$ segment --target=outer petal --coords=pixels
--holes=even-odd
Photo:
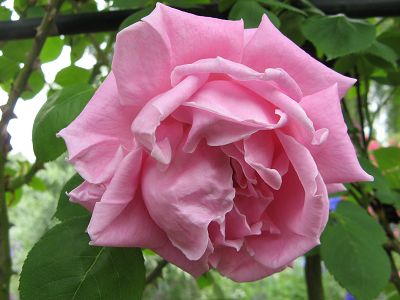
[[[127,107],[122,107],[119,103],[117,90],[113,73],[111,72],[82,112],[69,126],[59,132],[58,135],[64,139],[68,149],[69,156],[69,160],[84,179],[91,183],[100,183],[105,182],[110,179],[114,172],[116,166],[123,157],[126,149],[131,149],[133,144],[133,137],[130,131],[130,125],[137,112],[137,108]]]
[[[91,243],[95,245],[119,247],[138,247],[155,248],[164,245],[167,241],[165,234],[160,230],[150,217],[142,199],[140,191],[138,192],[141,168],[141,149],[136,149],[128,154],[121,162],[117,170],[100,202],[96,203],[89,226],[87,230],[91,238]]]
[[[102,185],[96,184],[92,184],[86,181],[83,182],[83,183],[67,194],[69,195],[70,201],[74,203],[78,203],[83,206],[89,211],[93,211],[95,205],[102,197],[105,191],[105,185],[101,184]]]
[[[136,105],[143,106],[148,100],[170,88],[169,76],[171,71],[171,61],[169,49],[161,35],[150,25],[144,22],[138,22],[118,33],[115,48],[112,66],[116,79],[121,103],[125,105]]]
[[[333,183],[325,185],[327,186],[327,190],[329,194],[345,191],[346,191],[346,187],[342,184],[338,183]]]
[[[234,191],[232,180],[232,173],[229,163],[229,159],[217,148],[209,148],[204,145],[198,147],[194,153],[177,152],[166,171],[160,171],[155,160],[149,158],[144,168],[142,186],[144,199],[150,214],[155,221],[167,234],[173,245],[181,250],[189,260],[198,260],[206,251],[209,239],[207,229],[212,220],[222,220],[227,212],[231,210],[233,205]]]
[[[257,261],[243,248],[238,252],[234,249],[225,247],[216,250],[214,254],[212,254],[211,258],[211,262],[214,268],[215,268],[223,275],[237,282],[241,282],[254,281],[263,278],[276,272],[282,271],[286,266],[275,269],[266,267]]]
[[[220,56],[235,61],[240,61],[242,55],[244,31],[243,21],[230,21],[213,18],[199,16],[183,12],[158,3],[155,10],[148,16],[143,19],[147,23],[153,27],[161,36],[168,48],[171,55],[171,65],[174,66],[191,63],[200,59]]]
[[[342,183],[356,181],[369,181],[374,179],[364,171],[359,164],[355,151],[347,132],[347,127],[344,121],[342,114],[339,97],[336,84],[324,90],[312,95],[303,98],[300,104],[312,120],[316,128],[327,128],[329,131],[328,139],[322,144],[317,146],[311,146],[311,151],[320,172],[323,178],[326,183]]]
[[[297,83],[300,87],[304,95],[309,95],[326,88],[335,83],[338,84],[340,97],[342,97],[351,86],[355,83],[354,79],[346,77],[330,69],[310,56],[276,29],[264,14],[261,24],[251,40],[245,48],[242,63],[262,73],[267,68],[281,68],[287,72]]]
[[[168,261],[174,264],[185,271],[191,274],[192,276],[197,277],[201,275],[205,272],[209,270],[208,258],[209,254],[208,251],[198,260],[193,261],[188,259],[178,248],[174,247],[169,240],[165,245],[160,248],[154,249],[158,254]]]

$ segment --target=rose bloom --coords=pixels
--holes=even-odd
[[[258,29],[244,29],[242,21],[230,21],[197,16],[158,4],[154,11],[141,21],[121,31],[117,37],[111,72],[81,114],[59,134],[66,142],[70,161],[85,181],[70,193],[71,201],[79,203],[93,213],[87,230],[93,245],[117,247],[139,247],[151,249],[167,260],[197,277],[211,268],[236,281],[253,281],[283,270],[298,257],[319,244],[319,237],[327,222],[329,207],[328,192],[341,190],[345,182],[372,180],[361,168],[341,114],[340,99],[356,81],[337,73],[312,58],[278,31],[264,15]]]

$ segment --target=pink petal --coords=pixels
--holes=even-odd
[[[244,30],[243,25],[243,21],[230,21],[213,18],[199,16],[183,12],[179,10],[171,8],[160,3],[157,3],[156,8],[151,14],[142,20],[152,26],[160,35],[171,54],[171,65],[174,66],[185,64],[192,63],[200,59],[220,56],[233,61],[240,61],[242,54]]]
[[[343,97],[347,90],[354,84],[355,80],[344,76],[330,69],[310,56],[276,29],[264,14],[261,24],[251,40],[245,48],[242,63],[262,73],[267,68],[281,68],[287,72],[297,83],[300,87],[304,95],[310,95],[328,87],[335,83],[338,84],[340,97]]]
[[[260,131],[252,135],[248,138],[244,140],[245,160],[260,176],[269,186],[276,190],[280,188],[282,181],[282,179],[278,171],[272,168],[272,164],[274,156],[274,146],[275,142],[272,134],[265,132]]]
[[[329,135],[326,141],[322,144],[318,146],[312,146],[311,151],[321,174],[326,183],[342,183],[356,181],[369,181],[374,179],[362,169],[358,162],[355,150],[347,133],[347,127],[344,121],[341,110],[340,101],[336,84],[328,88],[317,93],[303,98],[300,104],[312,120],[316,128],[327,128],[329,131]]]
[[[286,93],[290,97],[298,101],[302,98],[302,92],[296,82],[287,72],[280,68],[271,68],[263,70],[260,72],[254,70],[245,65],[228,60],[221,57],[212,58],[202,59],[191,64],[177,66],[172,72],[171,77],[172,84],[175,85],[188,75],[199,74],[208,74],[212,73],[221,74],[225,74],[238,81],[260,80],[266,82],[270,85],[280,89]]]
[[[215,80],[207,83],[195,94],[187,101],[183,105],[185,108],[181,108],[179,113],[190,117],[188,122],[192,125],[185,145],[184,150],[189,152],[193,151],[202,138],[205,138],[209,146],[220,146],[235,142],[247,137],[259,130],[270,130],[284,126],[286,119],[286,115],[273,107],[261,97],[230,81],[223,81]],[[242,109],[243,103],[246,103],[246,110]],[[184,109],[187,107],[194,109]]]
[[[330,194],[339,192],[346,191],[346,187],[342,184],[338,183],[332,183],[330,184],[326,184],[328,193]]]
[[[271,106],[277,107],[281,110],[281,114],[289,117],[292,121],[292,126],[294,131],[300,132],[300,135],[305,137],[310,140],[314,144],[321,144],[326,136],[326,129],[315,130],[312,122],[299,104],[302,94],[296,82],[286,73],[279,69],[267,69],[262,74],[241,64],[237,63],[221,58],[214,59],[204,59],[192,64],[184,65],[175,68],[171,76],[173,86],[187,76],[194,74],[224,74],[235,80],[239,84],[256,94],[263,99],[268,111],[272,111]],[[219,100],[224,97],[218,97]],[[229,90],[224,88],[221,90]],[[207,122],[202,120],[202,123]]]
[[[207,76],[201,75],[203,76],[189,76],[172,89],[154,98],[143,107],[132,124],[132,131],[137,141],[149,151],[151,156],[163,164],[169,164],[171,157],[171,146],[168,138],[158,142],[156,138],[156,131],[160,124],[185,101],[196,92],[201,85],[207,80]]]
[[[140,148],[129,153],[121,162],[117,170],[101,200],[95,204],[91,220],[87,230],[91,238],[91,244],[103,246],[122,247],[136,247],[155,248],[164,245],[167,241],[165,234],[161,231],[151,218],[145,206],[141,196],[139,182],[140,178],[142,154]]]
[[[329,206],[328,197],[325,185],[311,156],[308,150],[293,138],[278,132],[278,136],[293,166],[283,178],[282,188],[274,193],[275,198],[267,209],[268,215],[272,222],[272,227],[276,226],[279,230],[275,235],[270,232],[266,232],[259,237],[248,237],[247,242],[249,247],[254,253],[254,258],[263,265],[272,269],[279,268],[286,266],[296,258],[309,250],[319,244],[319,237],[327,221],[329,210]]]
[[[211,221],[223,219],[225,214],[232,209],[234,194],[232,179],[232,173],[229,163],[229,159],[217,148],[210,148],[202,145],[193,153],[185,153],[178,150],[166,171],[162,171],[157,167],[157,163],[154,159],[148,158],[143,171],[142,188],[145,202],[151,216],[168,236],[174,246],[181,250],[189,260],[196,260],[203,256],[207,248],[208,242],[208,235],[207,228]]]
[[[153,250],[161,256],[168,261],[172,263],[187,272],[191,274],[192,276],[197,277],[209,270],[208,257],[210,251],[206,251],[206,252],[200,259],[196,260],[189,260],[182,252],[182,251],[173,246],[169,240],[165,245],[161,247]]]
[[[105,191],[105,185],[101,184],[102,185],[96,184],[92,184],[86,181],[85,181],[77,187],[75,189],[68,193],[69,198],[70,196],[70,201],[74,203],[78,203],[83,206],[88,210],[92,212],[94,208],[96,202],[100,201]]]
[[[70,125],[59,132],[57,135],[63,138],[67,146],[70,161],[81,176],[89,182],[95,184],[105,182],[113,175],[116,166],[123,157],[127,149],[131,149],[133,145],[133,137],[130,131],[130,125],[137,112],[137,108],[127,107],[122,107],[119,102],[114,76],[111,72],[82,112]]]
[[[257,184],[256,189],[257,195],[253,196],[244,190],[236,188],[236,192],[235,199],[234,198],[235,205],[241,213],[245,215],[247,220],[250,225],[252,225],[261,220],[262,215],[273,200],[274,199],[273,194],[269,188],[264,184]]]
[[[142,106],[152,98],[170,88],[170,83],[169,76],[172,69],[169,47],[157,31],[149,24],[145,22],[138,22],[118,33],[117,37],[112,65],[112,69],[115,75],[121,104],[126,105],[135,105]]]
[[[260,263],[255,260],[251,257],[247,251],[243,247],[238,253],[235,249],[229,248],[222,248],[217,250],[210,257],[213,266],[223,275],[237,282],[243,282],[254,281],[265,277],[279,271],[283,270],[284,267],[279,268],[275,269],[266,267]]]

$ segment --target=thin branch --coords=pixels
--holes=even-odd
[[[30,183],[36,173],[44,167],[43,163],[39,161],[35,161],[31,166],[29,170],[24,174],[18,177],[14,178],[10,181],[8,183],[6,187],[6,191],[10,191],[11,192],[26,184]]]
[[[369,132],[368,135],[366,142],[366,144],[367,150],[369,144],[372,139],[373,127],[373,122],[371,116],[371,114],[369,108],[368,99],[369,87],[369,83],[367,78],[364,78],[364,86],[365,92],[364,90],[363,105],[364,109],[367,123]]]
[[[321,258],[319,253],[311,255],[305,257],[306,260],[305,265],[305,275],[307,288],[308,300],[324,300],[324,294],[322,281]]]
[[[390,261],[392,271],[390,280],[394,285],[398,293],[399,295],[400,293],[400,278],[399,276],[397,267],[396,267],[392,253],[388,250],[386,250],[388,256]]]
[[[14,109],[18,99],[26,87],[29,78],[32,72],[33,68],[47,37],[54,29],[54,20],[58,12],[63,0],[52,0],[49,5],[48,9],[37,29],[35,38],[31,50],[28,54],[23,67],[17,76],[11,88],[7,102],[1,109],[2,114],[0,122],[0,300],[9,300],[9,290],[10,278],[12,274],[10,251],[9,230],[10,226],[8,216],[7,206],[5,197],[6,189],[5,166],[8,154],[11,148],[9,144],[9,136],[7,129],[9,122],[14,116]]]
[[[154,270],[148,275],[146,279],[145,284],[148,285],[155,281],[156,279],[162,275],[162,271],[163,269],[168,263],[167,261],[163,259],[164,260],[160,260]]]
[[[362,143],[362,149],[366,154],[367,150],[367,142],[365,133],[364,128],[365,120],[364,122],[363,102],[361,93],[360,80],[359,74],[357,69],[356,67],[355,73],[357,81],[355,85],[356,89],[357,99],[357,109],[359,117],[360,124],[360,128]]]

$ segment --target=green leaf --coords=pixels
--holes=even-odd
[[[394,67],[396,67],[396,62],[398,58],[398,57],[395,51],[390,47],[378,41],[374,41],[372,44],[366,51],[368,53],[378,57],[388,62]]]
[[[394,49],[397,54],[400,55],[400,30],[399,32],[398,28],[390,28],[392,29],[386,31],[377,37],[377,39],[378,41],[387,45],[393,49]]]
[[[6,8],[2,6],[0,6],[0,20],[10,20],[11,18],[11,11]]]
[[[334,16],[318,16],[307,19],[302,26],[302,30],[305,37],[309,40],[320,50],[327,55],[328,59],[332,59],[338,57],[359,52],[366,49],[371,46],[375,39],[375,29],[374,25],[362,21],[350,19],[342,15],[336,15]]]
[[[27,53],[29,52],[32,47],[32,40],[20,40],[16,41],[9,41],[3,46],[1,50],[3,53],[3,55],[17,62],[21,62],[23,63],[25,62]]]
[[[267,5],[271,7],[274,7],[284,9],[290,11],[306,16],[307,14],[303,11],[291,5],[278,0],[258,0],[259,2]]]
[[[265,8],[261,6],[258,2],[251,0],[238,0],[234,5],[230,11],[229,15],[229,19],[234,20],[238,20],[243,19],[245,28],[254,28],[258,27],[261,21],[262,16],[267,12]]]
[[[236,0],[222,0],[218,1],[218,8],[220,12],[223,12],[231,8],[234,4]]]
[[[17,12],[19,14],[23,13],[26,9],[28,6],[28,0],[14,0],[14,8]]]
[[[33,72],[30,76],[28,80],[28,83],[24,92],[22,93],[21,98],[25,100],[28,100],[32,98],[38,93],[41,91],[45,84],[45,80],[43,72],[39,69],[39,70]]]
[[[42,17],[45,13],[46,12],[44,8],[40,6],[32,6],[28,8],[26,12],[26,17],[31,18],[33,18]]]
[[[380,168],[384,176],[388,179],[390,183],[392,188],[400,189],[400,148],[394,147],[389,147],[385,148],[381,148],[374,151],[374,154]]]
[[[144,7],[151,1],[147,0],[114,0],[113,2],[113,6],[115,7],[124,8],[128,8],[135,9]]]
[[[32,138],[34,151],[37,158],[41,161],[45,162],[53,160],[63,153],[66,149],[64,142],[55,136],[59,131],[68,125],[78,116],[92,96],[94,92],[93,88],[88,85],[73,85],[65,88],[61,91],[55,93],[41,108],[36,117],[33,125]]]
[[[19,70],[19,67],[18,63],[11,59],[5,56],[0,56],[0,82],[5,82],[15,77]]]
[[[398,193],[391,189],[390,182],[383,175],[380,169],[376,167],[367,159],[363,157],[360,157],[359,160],[362,167],[367,173],[374,177],[374,181],[366,183],[362,183],[363,186],[370,186],[376,190],[376,195],[380,202],[387,204],[391,204],[397,207],[400,207],[400,199]]]
[[[60,194],[56,211],[54,217],[58,218],[61,221],[65,221],[72,218],[77,217],[88,216],[89,214],[85,208],[78,204],[70,202],[67,193],[71,192],[75,188],[80,185],[84,180],[78,175],[80,174],[76,174],[70,178],[63,188]]]
[[[47,38],[42,50],[40,54],[40,59],[42,63],[50,62],[51,61],[56,59],[61,54],[64,44],[64,40],[59,37],[49,37],[51,38]]]
[[[119,27],[119,31],[139,21],[150,13],[154,8],[152,7],[147,7],[149,8],[145,8],[139,11],[134,13],[128,17],[123,21]]]
[[[331,215],[331,218],[321,238],[321,255],[329,271],[339,283],[358,299],[368,300],[373,299],[383,290],[388,282],[391,272],[390,262],[382,245],[386,240],[386,236],[383,230],[362,208],[355,204],[350,202],[342,201],[339,204],[335,213]]]
[[[47,188],[44,182],[39,177],[35,176],[34,176],[29,184],[29,186],[36,190],[41,191],[43,191],[42,192],[47,190]]]
[[[289,12],[285,12],[280,15],[281,24],[280,29],[281,32],[291,40],[300,46],[305,42],[305,38],[302,32],[301,31],[301,25],[304,21],[305,20],[304,16],[301,15],[296,13]]]
[[[70,57],[72,63],[74,63],[80,59],[83,55],[87,46],[89,45],[89,43],[88,39],[81,35],[79,36],[75,36],[69,37],[69,41],[68,44],[69,44],[71,48]]]
[[[6,192],[6,200],[7,206],[12,207],[16,206],[20,201],[23,193],[22,188],[17,188],[15,191],[11,192]]]
[[[55,78],[55,83],[59,84],[60,86],[64,87],[69,85],[82,84],[88,83],[91,74],[89,70],[73,65],[71,65],[63,69],[58,72]]]
[[[23,267],[20,279],[20,294],[21,300],[39,299],[43,300],[102,299],[125,300],[140,300],[144,288],[145,278],[144,260],[140,249],[95,247],[89,245],[89,237],[85,232],[88,222],[88,217],[73,218],[58,225],[48,231],[30,251]]]
[[[211,3],[210,0],[169,0],[165,2],[167,3],[166,4],[170,5],[170,6],[184,9],[200,7],[202,5],[206,5]]]

